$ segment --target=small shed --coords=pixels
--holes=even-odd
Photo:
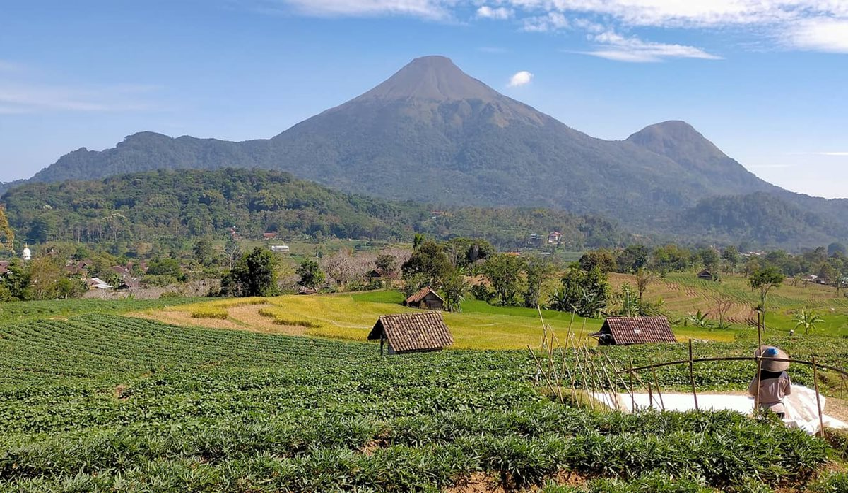
[[[600,331],[591,335],[598,338],[600,345],[623,345],[653,343],[672,343],[677,342],[666,317],[610,317],[606,319]]]
[[[444,306],[444,300],[433,290],[429,287],[425,287],[420,290],[405,300],[404,305],[409,307],[413,307],[431,310],[442,310]]]
[[[705,280],[714,280],[714,276],[713,275],[709,270],[704,269],[697,274],[698,279]]]
[[[388,343],[388,354],[411,352],[423,352],[440,350],[454,342],[449,330],[439,312],[418,313],[387,315],[381,316],[366,339],[371,340],[380,340],[380,350],[383,355],[384,344]]]

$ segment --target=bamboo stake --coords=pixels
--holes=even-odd
[[[662,396],[661,390],[658,379],[656,373],[655,368],[651,368],[654,380],[654,383],[658,392],[660,401],[661,408],[663,411],[665,410],[664,403]]]
[[[653,394],[652,385],[650,381],[648,383],[649,409],[654,407],[653,402]]]
[[[761,382],[760,377],[762,370],[762,360],[761,356],[756,356],[757,364],[757,372],[755,378],[757,391],[756,392],[755,399],[754,414],[756,414],[759,409],[760,399],[760,394]]]
[[[629,389],[631,400],[631,412],[635,414],[636,410],[635,397],[633,387],[633,364],[632,359],[630,359],[629,366]]]
[[[698,411],[699,409],[696,391],[694,378],[693,363],[693,351],[692,340],[690,337],[689,342],[689,371],[690,381],[692,389],[695,407],[695,410]]]
[[[628,388],[627,382],[624,380],[623,373],[627,369],[624,369],[615,371],[614,376],[618,377],[618,381],[620,385],[620,388],[624,389]],[[613,368],[616,367],[608,355],[604,354],[608,365]]]
[[[817,367],[815,357],[812,357],[813,369],[814,385],[814,389],[816,393],[816,399],[819,418],[820,426],[820,436],[825,438],[825,430],[823,420],[823,416],[820,397],[818,386],[817,377]]]

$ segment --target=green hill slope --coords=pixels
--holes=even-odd
[[[317,235],[364,239],[410,239],[416,231],[442,238],[457,236],[482,236],[505,249],[524,245],[531,233],[563,232],[570,247],[578,249],[588,246],[614,245],[622,242],[622,234],[613,224],[595,217],[583,217],[560,211],[524,209],[450,208],[434,212],[424,204],[395,202],[334,191],[307,181],[294,179],[290,174],[265,170],[223,169],[207,170],[158,171],[116,176],[101,180],[54,183],[32,183],[12,189],[2,197],[10,222],[20,238],[33,242],[52,240],[72,240],[94,242],[154,240],[162,238],[186,238],[226,234],[233,225],[242,236],[258,238],[266,231],[276,231],[288,235]]]

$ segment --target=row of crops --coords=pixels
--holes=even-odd
[[[826,491],[844,477],[817,478],[815,474],[833,452],[825,442],[768,421],[755,421],[734,413],[647,413],[629,415],[572,408],[547,399],[534,384],[535,367],[525,352],[452,351],[381,358],[376,345],[218,330],[174,327],[146,320],[93,314],[64,321],[38,321],[0,327],[0,492],[85,491],[442,491],[481,475],[512,490],[540,484],[547,491],[662,491],[749,491],[767,491],[788,485],[804,485]],[[616,359],[649,360],[679,350],[668,346],[657,353],[611,349],[609,354]],[[732,387],[748,383],[745,374],[704,377],[704,385]],[[683,372],[670,369],[660,378],[671,387]],[[542,485],[567,476],[572,486]]]

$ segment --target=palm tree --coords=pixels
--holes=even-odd
[[[795,329],[799,327],[803,326],[805,330],[805,335],[808,335],[809,331],[814,330],[817,323],[824,322],[824,319],[816,315],[815,312],[804,307],[795,317],[796,322]]]

